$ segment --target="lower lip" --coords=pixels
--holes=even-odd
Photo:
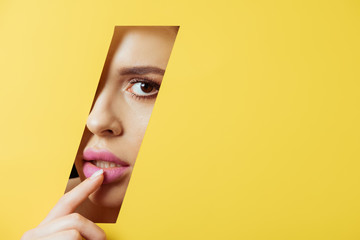
[[[104,179],[103,184],[108,184],[114,182],[118,180],[124,175],[126,171],[129,167],[127,166],[123,166],[121,167],[103,168],[104,172]],[[88,178],[92,176],[92,174],[101,169],[103,169],[96,166],[92,163],[89,161],[85,161],[83,167],[83,172],[86,178]]]

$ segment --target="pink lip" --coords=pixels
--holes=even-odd
[[[95,172],[101,169],[92,163],[91,161],[95,161],[97,160],[111,162],[122,166],[119,167],[103,168],[104,172],[104,179],[103,184],[107,184],[116,181],[122,177],[130,166],[128,163],[121,160],[113,154],[110,152],[106,150],[102,150],[86,149],[83,154],[84,163],[83,166],[83,172],[87,179],[88,178]]]

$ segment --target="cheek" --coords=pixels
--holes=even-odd
[[[131,124],[132,126],[130,131],[133,133],[131,134],[134,142],[138,149],[139,148],[141,144],[147,128],[150,117],[150,115],[145,115],[147,116],[140,116],[132,121]]]
[[[142,138],[145,132],[148,125],[149,120],[151,116],[155,100],[148,101],[150,100],[136,100],[132,97],[127,95],[126,99],[127,105],[127,109],[126,113],[121,116],[120,116],[123,120],[126,126],[123,127],[127,128],[124,130],[132,130],[138,134]]]
[[[125,123],[125,118],[124,121],[124,129],[129,135],[127,136],[131,139],[129,139],[132,143],[132,144],[136,149],[136,154],[140,147],[145,133],[148,126],[149,120],[152,112],[153,106],[153,104],[136,103],[138,104],[134,104],[129,112],[132,112],[128,116]]]

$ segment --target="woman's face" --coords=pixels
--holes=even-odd
[[[116,45],[113,52],[110,51],[99,86],[97,97],[87,120],[87,127],[75,164],[82,181],[96,171],[103,167],[105,174],[103,186],[88,198],[95,204],[104,207],[117,208],[121,206],[129,180],[157,95],[176,35],[174,29],[162,27],[138,27],[134,28],[128,27],[115,39]]]

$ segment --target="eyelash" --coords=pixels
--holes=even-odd
[[[156,98],[160,87],[160,85],[154,81],[147,78],[134,78],[129,81],[129,82],[131,85],[125,89],[127,90],[129,89],[137,83],[144,83],[148,84],[156,90],[157,90],[157,93],[155,94],[150,95],[146,96],[140,96],[132,92],[128,92],[132,95],[131,96],[138,100],[144,100]]]

